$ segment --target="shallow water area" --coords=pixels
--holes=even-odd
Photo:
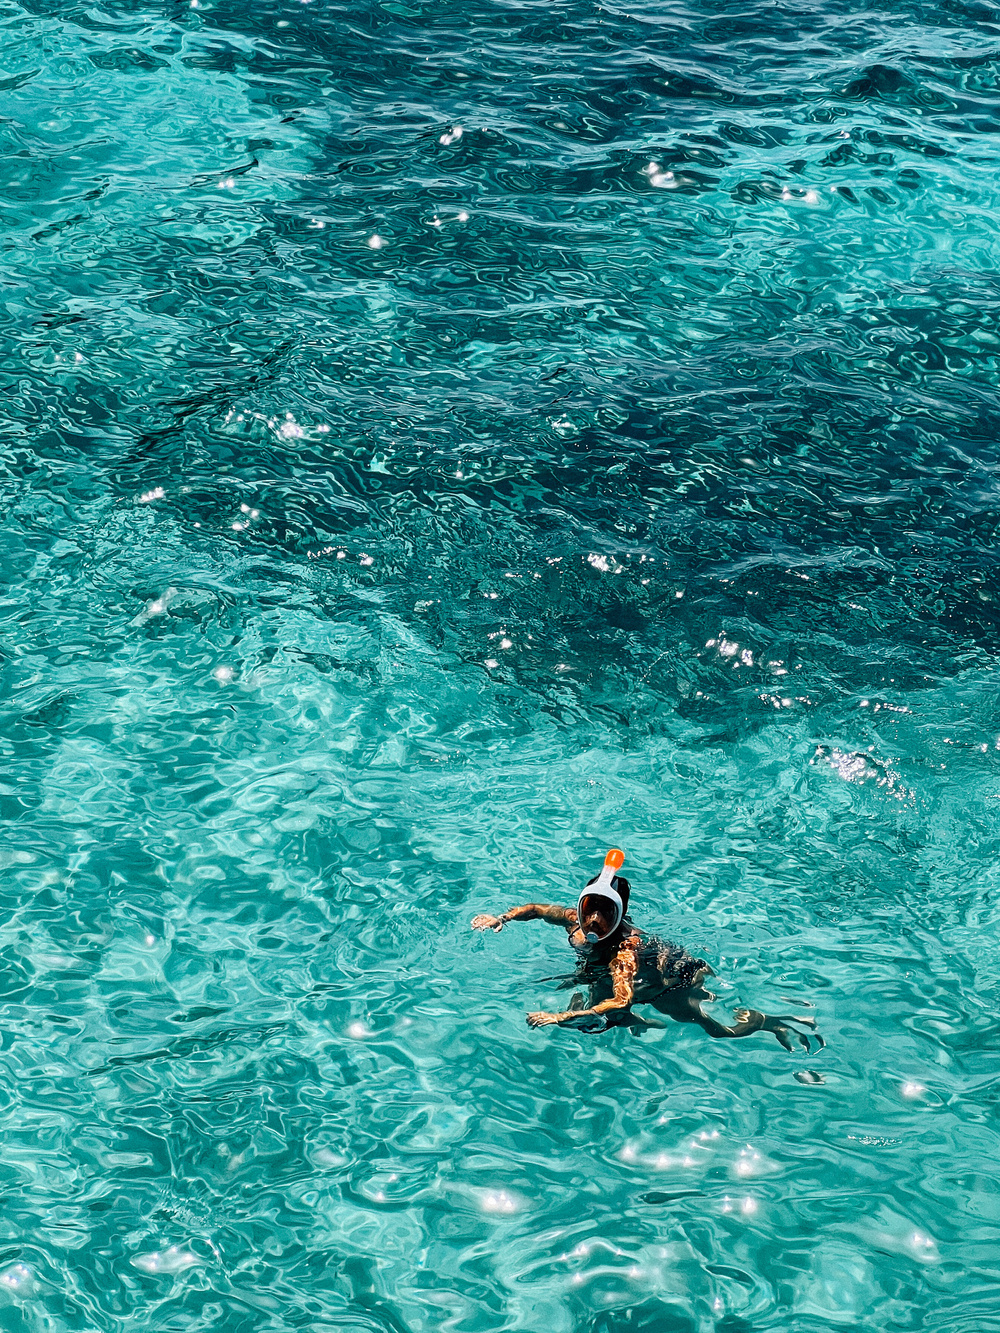
[[[997,1039],[1000,811],[997,170],[1000,10],[987,4],[596,3],[125,0],[101,5],[0,2],[2,493],[0,1028],[0,1328],[14,1330],[372,1330],[378,1333],[766,1333],[998,1332]],[[610,846],[625,848],[634,921],[712,961],[718,1018],[742,1006],[814,1016],[827,1048],[788,1055],[769,1034],[716,1042],[691,1024],[597,1033],[525,1026],[526,1012],[568,1006],[573,959],[562,932],[537,922],[474,936],[470,917],[532,900],[572,904]]]

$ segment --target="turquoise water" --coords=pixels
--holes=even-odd
[[[1000,428],[1000,8],[980,2],[895,6],[684,0],[339,4],[260,0],[0,6],[3,460],[2,987],[0,1330],[777,1333],[999,1330],[1000,622],[997,603]],[[527,1028],[527,1010],[564,1007],[572,959],[561,932],[537,923],[473,937],[469,918],[533,899],[570,903],[611,845],[625,848],[635,921],[711,959],[722,1020],[737,1006],[814,1014],[828,1048],[790,1056],[767,1034],[724,1043],[677,1023],[641,1035]]]

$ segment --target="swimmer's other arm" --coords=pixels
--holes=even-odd
[[[540,1012],[528,1013],[526,1021],[532,1027],[559,1024],[591,1015],[601,1015],[614,1010],[627,1009],[634,999],[634,980],[638,965],[634,941],[627,939],[609,966],[613,982],[613,998],[601,1002],[591,1008],[557,1013]]]
[[[472,929],[483,931],[491,929],[495,932],[501,931],[504,925],[513,921],[528,921],[537,919],[570,928],[577,924],[577,914],[575,909],[552,905],[530,903],[509,909],[499,916],[481,914],[474,917],[471,922]]]

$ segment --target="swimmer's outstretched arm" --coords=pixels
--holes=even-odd
[[[628,1009],[634,999],[634,981],[638,965],[636,946],[637,941],[633,938],[624,942],[609,966],[613,982],[613,998],[601,1002],[591,1008],[554,1013],[542,1012],[529,1013],[526,1020],[529,1026],[534,1027],[563,1023],[571,1019],[575,1020],[587,1015],[601,1015],[614,1010]]]
[[[540,919],[550,923],[570,927],[577,926],[577,914],[575,909],[552,905],[530,903],[509,909],[499,916],[481,914],[474,917],[471,923],[473,929],[482,931],[490,929],[498,933],[508,922]]]

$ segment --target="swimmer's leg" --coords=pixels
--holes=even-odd
[[[665,1030],[668,1025],[655,1019],[648,1019],[631,1012],[628,1021],[622,1025],[627,1026],[632,1036],[639,1039],[647,1030]]]
[[[825,1047],[825,1040],[816,1030],[816,1020],[807,1016],[769,1015],[758,1011],[742,1008],[735,1011],[736,1025],[719,1035],[736,1037],[746,1035],[754,1031],[770,1032],[787,1051],[794,1052],[793,1038],[806,1053],[810,1052],[810,1037],[816,1041],[816,1051]]]
[[[815,1020],[810,1017],[771,1015],[745,1008],[737,1009],[734,1014],[736,1021],[732,1026],[723,1024],[704,1011],[701,1002],[712,997],[701,987],[697,985],[687,990],[666,993],[657,1000],[656,1007],[679,1022],[695,1022],[714,1039],[740,1038],[758,1031],[770,1032],[787,1051],[794,1051],[792,1037],[806,1052],[810,1050],[809,1037],[815,1038],[818,1050],[825,1046],[825,1041],[815,1029]],[[800,1026],[808,1029],[805,1033],[799,1030]]]

